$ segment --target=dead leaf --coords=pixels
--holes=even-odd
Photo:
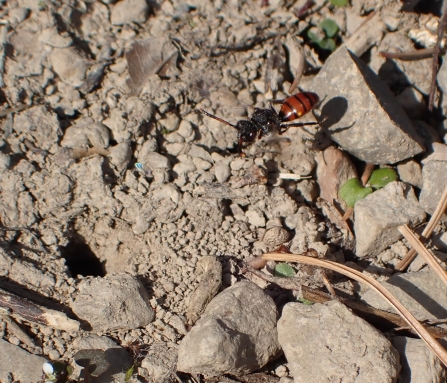
[[[163,77],[168,71],[168,66],[173,66],[177,63],[178,51],[168,38],[158,38],[154,37],[141,41],[135,42],[130,50],[126,53],[126,57],[130,79],[128,81],[129,86],[135,94],[139,94],[148,78],[163,71]]]

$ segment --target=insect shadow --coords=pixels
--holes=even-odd
[[[334,129],[331,129],[331,127],[337,124],[344,116],[348,108],[348,102],[346,98],[342,97],[334,97],[324,104],[324,105],[319,116],[316,116],[319,121],[320,126],[330,135],[334,133],[340,132],[346,130],[350,128],[355,124],[355,120],[351,125]]]

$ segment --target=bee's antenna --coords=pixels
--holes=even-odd
[[[236,125],[232,124],[231,123],[216,116],[209,113],[202,109],[198,109],[199,112],[218,121],[237,129]]]

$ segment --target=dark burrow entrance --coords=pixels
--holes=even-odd
[[[81,238],[77,238],[71,240],[67,246],[61,248],[62,257],[66,260],[66,264],[72,276],[75,277],[78,275],[87,276],[98,276],[102,277],[106,275],[104,264],[97,257],[88,244],[86,244]]]

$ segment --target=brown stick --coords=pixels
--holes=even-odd
[[[330,295],[303,285],[297,278],[288,278],[272,276],[255,269],[247,265],[247,271],[271,283],[273,283],[284,289],[301,291],[301,295],[305,299],[315,303],[322,303],[335,299]],[[355,313],[364,317],[373,316],[394,324],[399,328],[411,331],[416,334],[412,329],[407,326],[407,322],[402,318],[399,315],[375,308],[366,304],[342,298],[337,294],[337,299],[355,312]],[[425,325],[424,327],[436,338],[440,339],[445,337],[447,334],[447,330],[445,329]]]
[[[404,61],[412,61],[425,59],[433,56],[435,52],[435,48],[427,48],[413,51],[403,52],[389,52],[383,51],[379,52],[379,55],[386,58],[394,59],[398,59]]]
[[[72,332],[79,331],[80,323],[67,317],[64,313],[46,308],[35,304],[29,301],[19,297],[4,290],[0,289],[0,308],[6,309],[13,316],[17,316],[24,320],[31,322],[36,323],[57,329]]]
[[[435,258],[424,246],[406,224],[398,227],[399,232],[407,239],[419,255],[423,257],[426,262],[435,273],[440,277],[444,284],[447,284],[447,273],[445,269],[439,264]]]
[[[365,186],[367,183],[374,169],[375,165],[373,164],[366,164],[365,168],[362,175],[361,180],[362,186]]]
[[[443,193],[436,209],[422,233],[420,238],[421,242],[422,242],[431,236],[437,224],[446,210],[447,208],[447,186]],[[397,271],[404,271],[410,264],[413,261],[417,254],[416,250],[412,247],[398,264],[395,269]]]

